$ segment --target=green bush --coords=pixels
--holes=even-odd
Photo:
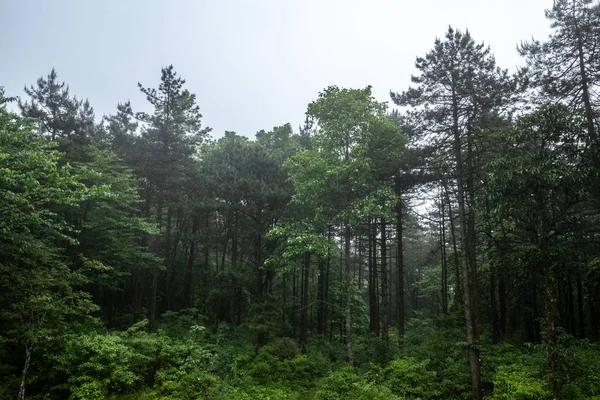
[[[121,337],[110,334],[91,334],[74,338],[67,343],[65,353],[56,358],[56,368],[65,372],[69,375],[68,382],[72,399],[100,399],[105,398],[110,394],[123,393],[140,388],[143,381],[142,376],[134,371],[130,366],[143,364],[146,360],[143,356],[136,353],[126,346]]]
[[[164,399],[183,400],[206,399],[211,398],[216,391],[217,393],[222,383],[218,377],[209,373],[195,370],[191,371],[183,371],[172,368],[173,369],[164,370],[157,372],[156,377],[155,394],[157,398]]]
[[[565,334],[559,337],[559,342],[557,348],[557,359],[559,383],[561,387],[561,398],[567,400],[574,400],[600,398],[600,348],[597,344],[593,344],[586,340],[580,340]]]
[[[549,395],[548,386],[546,381],[532,376],[525,366],[516,364],[509,366],[500,366],[497,371],[494,380],[494,391],[490,399],[497,400],[545,400]]]
[[[298,345],[296,341],[290,338],[284,338],[279,338],[274,341],[272,345],[274,354],[281,360],[286,359],[292,359],[298,355],[299,351]]]
[[[403,357],[392,361],[379,375],[378,380],[395,394],[401,396],[411,398],[429,399],[436,398],[441,394],[438,383],[436,381],[436,372],[427,368],[430,362],[428,359],[420,361],[411,357]]]
[[[326,377],[318,381],[313,397],[314,400],[400,400],[401,398],[392,393],[388,388],[369,381],[357,375],[353,368],[346,366],[332,372]]]

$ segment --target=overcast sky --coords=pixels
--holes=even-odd
[[[320,90],[329,85],[358,88],[372,85],[375,96],[382,101],[389,101],[389,91],[403,91],[408,87],[411,74],[415,74],[414,59],[432,49],[435,38],[443,36],[449,25],[462,30],[468,28],[475,40],[490,45],[499,65],[512,70],[522,63],[515,50],[517,42],[534,37],[544,39],[550,32],[543,12],[553,4],[551,0],[190,0],[71,0],[0,0],[0,57],[0,86],[4,86],[8,95],[23,95],[23,86],[31,84],[55,67],[60,79],[68,83],[73,94],[90,100],[98,117],[115,111],[117,103],[131,99],[134,110],[149,110],[148,104],[137,89],[137,82],[153,87],[158,87],[161,67],[171,64],[187,82],[186,87],[196,95],[204,117],[203,124],[213,128],[213,136],[221,136],[226,129],[251,137],[258,131],[291,122],[296,130],[303,119],[307,104],[316,98]]]

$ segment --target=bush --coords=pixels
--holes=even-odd
[[[64,353],[56,358],[57,364],[57,369],[64,371],[69,375],[68,381],[72,399],[99,399],[106,398],[110,394],[123,393],[140,388],[143,380],[139,373],[134,372],[130,366],[142,364],[146,361],[144,357],[134,352],[124,344],[122,339],[118,336],[109,334],[95,334],[91,335],[83,335],[68,342]]]
[[[157,398],[163,399],[184,400],[207,399],[212,397],[214,393],[218,391],[222,383],[217,376],[201,371],[183,371],[172,368],[172,369],[160,371],[156,374],[157,380],[154,392]]]
[[[298,345],[296,341],[290,338],[279,338],[274,341],[272,345],[275,356],[281,360],[288,359],[292,359],[298,355],[299,351]]]
[[[427,368],[430,362],[428,359],[418,361],[414,358],[410,357],[403,357],[392,361],[380,374],[378,380],[395,394],[405,397],[427,399],[437,398],[441,393],[439,385],[436,381],[436,372]]]
[[[315,400],[400,400],[401,398],[394,395],[387,387],[378,385],[374,382],[370,382],[356,374],[353,368],[346,366],[332,372],[326,377],[319,380],[313,398]]]
[[[547,388],[547,381],[533,377],[529,372],[525,366],[519,364],[510,366],[500,366],[497,371],[494,380],[494,391],[490,399],[499,400],[545,400],[550,394]]]

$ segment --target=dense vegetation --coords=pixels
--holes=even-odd
[[[523,42],[518,48],[527,65],[513,74],[497,66],[491,51],[465,32],[450,28],[426,55],[417,58],[413,86],[390,94],[397,111],[374,99],[370,89],[325,88],[308,107],[305,122],[296,133],[289,124],[256,133],[254,141],[230,131],[216,141],[201,124],[200,107],[172,66],[163,68],[158,88],[138,84],[154,111],[137,113],[135,104],[119,104],[115,113],[97,120],[90,104],[73,96],[54,70],[27,88],[19,100],[0,90],[0,398],[236,399],[600,399],[600,143],[598,137],[600,122],[600,4],[589,0],[557,0],[546,14],[554,31],[546,41]]]

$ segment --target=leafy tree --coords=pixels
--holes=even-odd
[[[22,346],[24,353],[21,381],[18,398],[24,400],[26,380],[33,352],[58,341],[78,326],[77,322],[96,309],[88,294],[76,289],[87,281],[80,271],[72,271],[64,260],[64,246],[77,243],[72,228],[54,208],[61,205],[76,206],[86,199],[106,193],[106,187],[86,188],[81,182],[81,177],[73,174],[70,165],[60,166],[60,154],[53,149],[53,145],[37,135],[38,126],[33,120],[22,118],[0,107],[0,199],[0,324],[2,328],[2,341],[8,344]],[[0,105],[7,101],[0,91]]]
[[[300,152],[286,163],[290,169],[290,176],[294,186],[293,202],[306,209],[308,213],[304,219],[314,234],[321,232],[329,226],[341,225],[343,256],[345,267],[345,308],[346,338],[349,365],[353,363],[352,337],[351,292],[352,273],[350,258],[350,246],[352,231],[367,216],[383,216],[391,214],[390,205],[394,203],[394,197],[390,187],[384,184],[378,184],[372,180],[370,160],[366,156],[369,142],[376,133],[389,129],[394,129],[395,125],[385,114],[385,106],[372,98],[370,87],[359,90],[342,89],[335,87],[329,87],[322,92],[317,100],[309,105],[308,112],[318,124],[318,129],[312,140],[312,148]]]
[[[547,349],[548,371],[550,391],[555,398],[559,398],[556,350],[557,345],[556,316],[556,281],[561,268],[565,267],[570,237],[576,233],[578,225],[575,221],[576,207],[586,198],[586,190],[592,171],[585,161],[581,144],[585,130],[585,120],[576,115],[572,115],[564,105],[545,105],[521,118],[514,129],[506,131],[503,137],[504,151],[491,163],[492,177],[485,190],[486,196],[485,200],[491,210],[486,216],[498,227],[509,221],[519,238],[520,258],[529,260],[528,267],[543,275],[544,323],[543,339]]]

